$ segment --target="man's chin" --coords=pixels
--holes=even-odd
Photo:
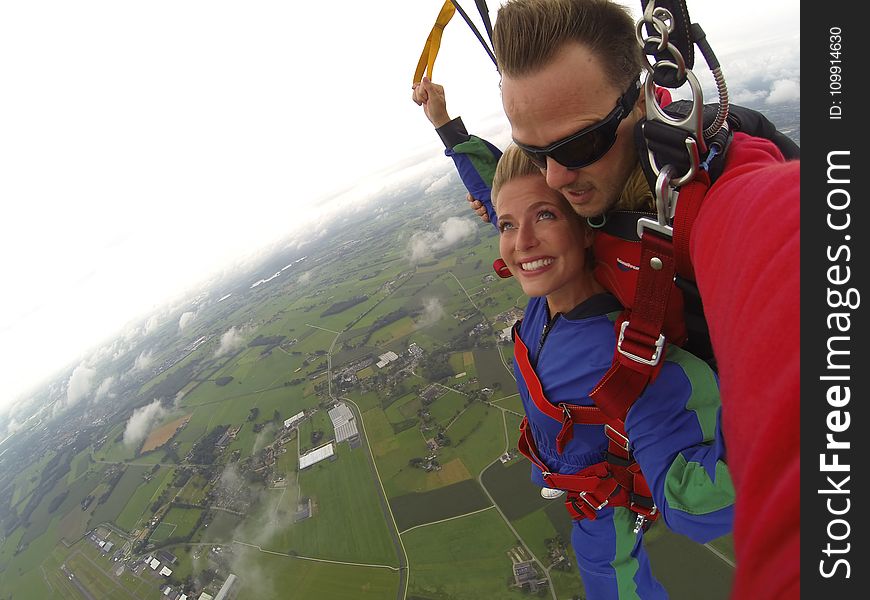
[[[564,190],[563,195],[571,205],[575,213],[585,218],[596,216],[604,212],[603,203],[600,199],[600,195],[593,191],[582,193],[577,193]]]
[[[588,201],[590,202],[571,202],[571,205],[575,213],[584,218],[595,217],[601,215],[604,211],[603,207],[601,203]]]

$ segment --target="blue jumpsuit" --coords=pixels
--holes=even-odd
[[[661,372],[634,404],[626,418],[626,432],[631,442],[631,449],[646,478],[658,508],[670,529],[704,543],[732,530],[734,493],[721,440],[718,381],[706,363],[677,347],[669,346]],[[530,298],[518,334],[529,351],[529,358],[549,402],[594,405],[588,395],[612,364],[616,340],[614,322],[623,309],[612,295],[602,294],[590,298],[566,314],[550,315],[545,297]],[[668,598],[665,591],[652,575],[641,532],[633,533],[636,515],[626,507],[606,507],[598,511],[597,518],[573,521],[572,544],[588,598],[595,600]],[[514,365],[519,391],[540,458],[553,473],[575,473],[604,459],[608,442],[602,425],[574,425],[574,436],[560,455],[554,444],[562,424],[540,412],[533,402],[516,361]],[[485,205],[493,225],[497,219],[490,200],[491,180],[500,152],[488,142],[467,134],[459,118],[437,130],[469,191]],[[539,469],[532,465],[532,480],[542,487],[546,486]]]

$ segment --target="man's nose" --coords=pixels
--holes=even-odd
[[[550,157],[547,157],[547,168],[545,174],[546,181],[549,187],[555,190],[560,190],[564,187],[573,183],[577,176],[577,171],[568,169]]]

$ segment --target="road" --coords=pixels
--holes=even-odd
[[[82,595],[88,600],[97,600],[81,583],[77,577],[69,570],[67,569],[65,565],[61,565],[61,569],[67,577],[75,586]]]

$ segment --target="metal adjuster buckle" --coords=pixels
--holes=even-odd
[[[636,362],[651,366],[656,366],[659,362],[661,358],[663,349],[665,342],[665,337],[661,333],[655,343],[655,349],[651,358],[648,359],[629,352],[622,349],[622,344],[624,340],[625,332],[631,321],[625,320],[620,327],[620,332],[616,347],[618,352]]]
[[[605,499],[601,504],[597,506],[593,504],[590,500],[586,498],[588,491],[581,491],[578,495],[582,500],[596,511],[600,510],[604,507],[609,503],[609,499]]]
[[[629,451],[630,444],[630,440],[625,436],[621,434],[611,426],[609,424],[605,424],[605,434],[607,438],[619,446],[624,450]]]
[[[638,513],[633,530],[633,533],[636,534],[639,532],[643,525],[646,519],[643,515],[639,514]]]

